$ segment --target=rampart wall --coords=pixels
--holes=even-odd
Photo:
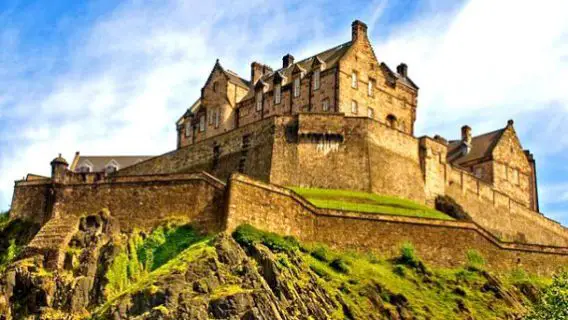
[[[97,213],[103,209],[108,209],[113,217],[117,218],[123,230],[130,230],[134,228],[150,228],[170,219],[174,219],[191,222],[211,231],[220,230],[222,223],[222,212],[224,208],[224,183],[205,173],[196,173],[192,174],[155,175],[115,177],[88,183],[76,183],[56,184],[48,183],[38,184],[34,182],[22,181],[16,184],[14,201],[12,205],[14,217],[42,217],[44,222],[49,218],[72,215],[78,216]],[[46,202],[52,202],[50,207]]]
[[[425,193],[428,204],[433,205],[434,198],[438,195],[447,195],[453,198],[465,209],[475,222],[504,241],[511,241],[559,246],[568,246],[568,230],[557,222],[547,218],[541,214],[532,210],[469,173],[446,163],[446,149],[444,145],[424,136],[420,140],[422,163],[425,182]]]
[[[229,182],[229,192],[226,227],[229,231],[244,223],[269,231],[296,236],[305,241],[315,241],[327,243],[338,248],[374,251],[387,257],[398,256],[401,243],[408,241],[414,245],[422,259],[432,264],[447,267],[453,267],[465,264],[467,251],[473,249],[480,252],[493,269],[508,270],[518,267],[537,273],[549,274],[561,266],[568,265],[568,248],[505,242],[501,241],[475,223],[382,215],[318,209],[288,189],[264,183],[236,174]]]

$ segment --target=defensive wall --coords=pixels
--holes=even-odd
[[[108,209],[113,217],[119,220],[122,230],[143,229],[153,227],[170,218],[194,223],[208,230],[220,230],[222,224],[220,212],[224,209],[224,183],[206,173],[193,173],[162,175],[150,175],[115,177],[109,177],[97,180],[95,174],[72,173],[68,171],[69,180],[55,183],[50,179],[45,180],[17,181],[10,213],[11,218],[18,218],[45,223],[52,218],[95,214],[103,209]],[[86,181],[81,181],[84,177]]]
[[[226,229],[231,231],[241,224],[247,223],[261,229],[282,234],[293,235],[304,241],[322,242],[341,249],[353,249],[361,251],[373,251],[388,258],[399,255],[400,246],[405,242],[411,242],[422,259],[431,264],[446,267],[455,267],[465,264],[468,250],[476,250],[483,255],[490,267],[496,270],[508,270],[519,268],[542,274],[550,274],[562,266],[568,265],[568,247],[560,247],[518,243],[501,241],[474,222],[452,221],[373,214],[316,208],[291,190],[271,184],[267,184],[241,175],[235,175],[229,180],[228,191]]]

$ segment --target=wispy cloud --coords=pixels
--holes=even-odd
[[[258,60],[276,67],[281,64],[281,55],[290,52],[300,58],[348,40],[350,36],[349,23],[356,18],[367,21],[378,58],[392,66],[404,61],[408,63],[410,75],[420,87],[418,123],[418,132],[428,134],[440,133],[449,138],[457,137],[460,125],[468,122],[476,134],[504,126],[507,119],[514,118],[524,146],[533,150],[539,165],[539,178],[543,185],[565,185],[568,181],[568,169],[563,167],[568,157],[568,100],[565,87],[568,82],[568,21],[563,16],[568,10],[568,2],[559,0],[546,2],[474,0],[456,5],[454,1],[425,1],[408,11],[393,5],[394,1],[382,0],[354,5],[351,1],[273,2],[258,0],[246,2],[215,1],[206,3],[192,1],[173,0],[154,2],[128,1],[72,32],[61,46],[22,50],[23,39],[15,26],[0,31],[0,146],[0,209],[8,205],[12,190],[12,181],[29,172],[48,174],[48,162],[59,152],[70,158],[77,149],[86,154],[156,154],[175,148],[174,120],[194,101],[216,58],[220,58],[223,65],[248,77],[250,61]],[[561,191],[554,190],[560,205],[568,209],[568,200]],[[543,202],[556,200],[546,195],[542,187]],[[564,223],[568,222],[568,216],[559,216]],[[393,6],[398,10],[395,15],[389,11]]]

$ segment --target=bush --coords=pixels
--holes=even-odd
[[[348,274],[350,270],[349,271],[349,267],[346,261],[341,258],[335,258],[335,259],[331,261],[329,265],[335,270],[341,273]]]
[[[461,205],[457,203],[454,199],[448,196],[437,196],[435,202],[435,206],[436,210],[443,212],[454,218],[458,220],[463,220],[470,221],[472,220],[469,214],[465,211]]]
[[[562,272],[554,276],[553,283],[543,291],[540,301],[535,305],[533,309],[525,319],[531,320],[550,319],[568,319],[568,272]]]
[[[397,261],[399,263],[415,268],[419,266],[420,262],[418,258],[415,253],[415,249],[411,243],[405,242],[401,247],[401,254]]]
[[[477,250],[468,250],[466,254],[467,258],[467,265],[468,269],[473,270],[482,270],[486,263],[485,259],[483,257]]]
[[[398,264],[393,267],[393,273],[394,273],[402,277],[406,276],[405,275],[405,267],[402,265]]]
[[[330,259],[330,255],[326,246],[319,245],[310,253],[313,257],[323,262],[328,262]]]
[[[299,248],[299,242],[292,236],[283,237],[275,233],[261,231],[248,224],[245,224],[238,227],[232,234],[233,238],[241,245],[245,247],[250,247],[260,243],[266,246],[273,251],[280,252],[286,252],[295,250]]]

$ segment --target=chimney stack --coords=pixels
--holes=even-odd
[[[397,73],[404,78],[406,78],[408,73],[408,66],[404,63],[400,63],[397,67]]]
[[[472,138],[471,129],[468,125],[464,125],[461,129],[461,139],[463,143],[469,146],[471,146],[471,142]]]
[[[282,59],[283,63],[283,68],[287,68],[288,67],[294,63],[294,58],[291,54],[287,53]]]
[[[263,65],[257,62],[252,62],[251,65],[251,82],[254,84],[260,79],[263,74]]]
[[[352,42],[356,42],[356,41],[367,37],[367,25],[359,20],[355,20],[352,24]]]

